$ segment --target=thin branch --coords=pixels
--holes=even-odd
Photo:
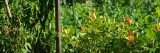
[[[10,9],[8,4],[8,0],[3,0],[5,1],[5,5],[7,10],[9,19],[13,18],[12,17]]]

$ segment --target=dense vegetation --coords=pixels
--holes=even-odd
[[[160,49],[160,4],[160,0],[86,0],[76,0],[74,7],[71,5],[70,0],[62,0],[61,5],[61,26],[62,52],[65,53],[112,53],[110,52],[117,53],[147,53],[149,52],[154,53],[158,53]],[[0,53],[29,53],[27,52],[36,53],[40,52],[43,53],[55,53],[56,50],[55,45],[55,38],[56,34],[55,29],[55,19],[54,0],[9,0],[9,7],[11,8],[12,18],[12,19],[9,18],[7,14],[6,5],[5,7],[4,1],[1,0],[0,3]]]

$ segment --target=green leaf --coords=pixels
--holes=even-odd
[[[151,39],[155,39],[156,37],[156,36],[155,32],[151,31],[153,30],[147,29],[146,30],[146,36]]]
[[[156,11],[158,14],[159,17],[160,15],[160,8],[158,7],[157,6]]]
[[[22,53],[27,53],[27,50],[25,49],[21,49],[22,51]]]
[[[147,23],[151,23],[153,19],[149,16],[151,15],[147,15],[146,17],[145,15],[145,22]]]
[[[159,30],[156,34],[156,36],[158,39],[159,42],[160,40],[160,32]]]
[[[25,45],[25,50],[28,51],[29,51],[30,48],[31,50],[31,45],[29,43],[25,43],[24,47]]]

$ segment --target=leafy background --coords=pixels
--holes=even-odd
[[[71,0],[62,0],[61,5],[61,26],[62,52],[65,53],[102,53],[106,52],[109,53],[113,52],[114,53],[142,53],[147,52],[155,53],[160,52],[160,41],[160,25],[159,21],[160,17],[160,0],[76,0],[75,3],[74,7],[71,6]],[[54,0],[9,0],[9,5],[11,9],[12,15],[13,16],[12,20],[9,20],[6,9],[4,3],[4,1],[0,1],[0,52],[2,53],[6,52],[7,53],[39,53],[37,52],[46,53],[55,53],[55,35],[56,37],[55,30],[55,19]],[[128,36],[128,30],[134,33],[134,36],[132,44],[130,44]],[[127,15],[132,21],[133,22],[129,25],[126,21],[125,23],[124,20]],[[76,36],[75,34],[75,30],[77,31]],[[73,16],[74,13],[74,18]]]

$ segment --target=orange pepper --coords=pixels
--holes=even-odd
[[[85,28],[81,25],[80,24],[80,28],[83,33],[85,30]]]
[[[128,17],[125,17],[125,22],[126,22],[130,25],[132,23],[132,19],[131,21],[130,17],[126,16]]]
[[[129,43],[133,43],[134,37],[134,33],[133,33],[129,31],[128,30],[128,35]]]

